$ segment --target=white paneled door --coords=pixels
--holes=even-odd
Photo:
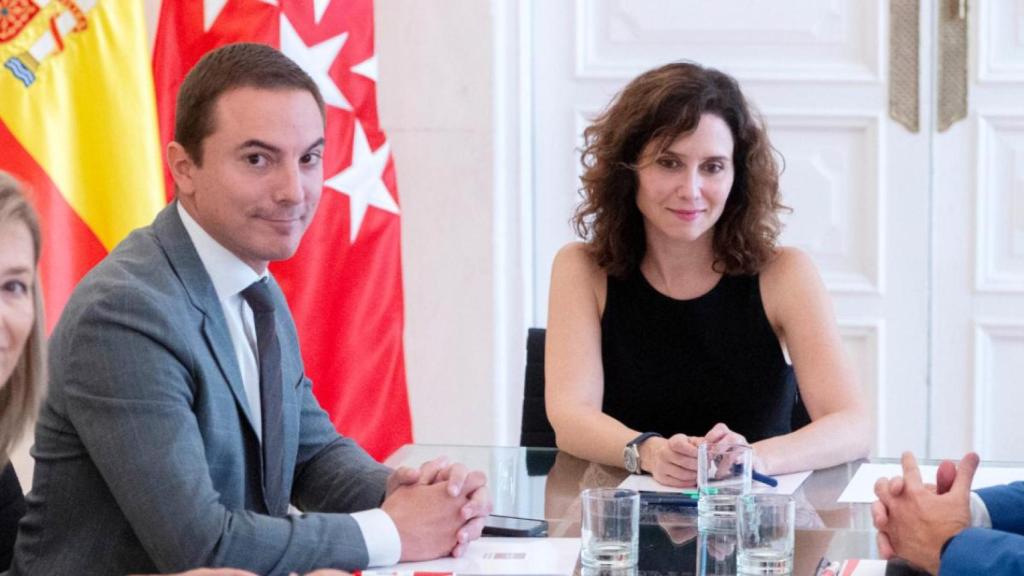
[[[935,268],[933,323],[934,344],[932,384],[932,454],[940,457],[956,456],[971,448],[986,458],[998,460],[1024,460],[1024,220],[1024,3],[1010,0],[976,0],[967,14],[970,47],[967,118],[935,136],[934,217],[936,222],[933,249]]]
[[[550,266],[557,248],[574,237],[568,222],[577,202],[580,134],[587,123],[632,77],[656,65],[687,58],[737,76],[751,102],[765,115],[772,141],[786,162],[782,182],[785,203],[794,209],[785,219],[784,243],[798,246],[812,255],[833,298],[845,345],[876,415],[876,455],[894,455],[907,448],[923,454],[928,444],[930,345],[932,218],[930,182],[931,97],[921,94],[921,133],[912,133],[889,118],[889,4],[880,0],[789,0],[782,2],[748,0],[558,0],[533,3],[532,34],[534,280],[534,325],[545,324]],[[999,281],[1000,290],[1024,284],[1024,199],[1021,176],[1004,171],[988,177],[1009,179],[1017,189],[994,182],[989,192],[999,209],[992,213],[1003,230],[978,239],[992,243],[991,273],[980,281]],[[987,354],[984,369],[995,375],[1024,371],[1024,328],[997,315],[964,327],[961,355]],[[998,152],[1010,158],[1024,152],[1023,121],[1006,115],[989,118],[979,129]],[[921,17],[921,46],[931,43],[929,1],[924,0]],[[921,86],[928,91],[929,57],[925,50],[921,59]],[[989,400],[1010,384],[989,378]],[[1008,74],[1024,76],[1024,68],[1010,68]]]

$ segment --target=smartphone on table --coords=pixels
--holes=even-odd
[[[482,534],[488,536],[527,537],[541,537],[547,535],[548,523],[544,520],[506,516],[492,514],[487,517]]]

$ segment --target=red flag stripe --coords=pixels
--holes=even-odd
[[[0,121],[0,150],[4,150],[4,169],[23,182],[32,182],[30,193],[32,201],[40,215],[43,240],[43,246],[40,265],[40,273],[44,288],[45,306],[48,333],[52,329],[79,279],[106,255],[106,250],[92,231],[68,203],[44,170],[24,149],[4,123]]]

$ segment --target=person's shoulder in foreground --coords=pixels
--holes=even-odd
[[[971,484],[979,463],[978,454],[968,453],[957,466],[947,460],[939,465],[935,485],[924,483],[914,457],[908,451],[902,458],[903,476],[876,481],[875,492],[879,499],[872,505],[873,520],[878,532],[878,548],[884,558],[899,557],[932,574],[943,575],[987,575],[992,576],[1024,574],[1024,482],[971,491]]]
[[[53,334],[50,393],[37,426],[34,454],[37,464],[27,515],[20,528],[13,569],[14,574],[167,572],[202,566],[240,568],[267,575],[329,567],[349,569],[460,553],[479,534],[490,505],[484,474],[442,460],[395,472],[373,460],[352,440],[339,436],[314,397],[303,369],[297,336],[282,293],[266,270],[269,262],[292,256],[316,210],[321,189],[325,114],[317,85],[294,63],[274,49],[256,44],[235,44],[211,52],[192,69],[179,92],[174,141],[168,145],[167,159],[176,187],[177,201],[162,211],[151,226],[134,232],[79,284]],[[271,315],[262,336],[250,326],[254,316],[239,280],[265,283]],[[305,514],[287,514],[289,501]]]

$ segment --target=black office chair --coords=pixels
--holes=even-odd
[[[520,445],[528,447],[555,447],[555,433],[547,418],[544,393],[545,386],[544,369],[545,329],[541,328],[530,328],[528,332],[523,404]]]
[[[526,447],[536,447],[551,448],[556,447],[554,431],[547,418],[544,393],[545,383],[544,370],[545,328],[530,328],[528,332],[523,405],[520,445]],[[547,451],[528,451],[526,455],[527,476],[541,476],[546,475],[555,462],[555,453]]]
[[[795,389],[794,404],[791,414],[791,430],[794,431],[805,426],[811,422],[809,414],[800,396],[798,384],[796,381],[795,371],[790,369],[788,378],[791,380],[794,391]]]

